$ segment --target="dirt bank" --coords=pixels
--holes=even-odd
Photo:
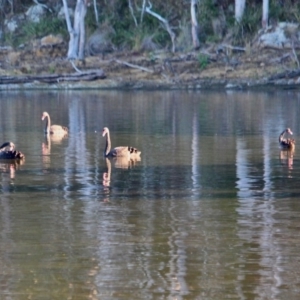
[[[65,57],[65,53],[56,53],[52,48],[41,51],[1,51],[0,56],[0,89],[27,88],[47,88],[51,89],[62,88],[91,88],[114,89],[118,88],[127,89],[193,89],[216,88],[235,88],[240,89],[275,87],[296,88],[300,87],[300,73],[291,50],[263,49],[252,50],[247,53],[243,51],[231,52],[230,55],[222,53],[215,53],[214,51],[182,53],[173,54],[168,52],[145,53],[114,53],[108,54],[103,57],[96,56],[88,57],[83,61],[74,62],[75,68]],[[98,78],[92,78],[65,80],[61,78],[61,74],[72,74],[77,72],[75,71],[88,72],[92,70],[103,70],[103,76]],[[57,81],[49,83],[44,82],[38,78],[47,76],[60,77]],[[4,79],[8,77],[12,79],[29,78],[29,81],[15,82],[13,80],[8,83]]]

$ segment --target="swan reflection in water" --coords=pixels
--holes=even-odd
[[[44,141],[43,143],[42,141],[42,159],[44,167],[48,168],[49,166],[50,168],[50,164],[51,160],[50,158],[51,150],[51,141],[49,135],[46,135]]]
[[[141,161],[141,157],[129,158],[129,159],[126,157],[114,157],[116,158],[111,158],[111,160],[114,164],[114,166],[115,168],[128,169],[133,167],[136,166],[137,162],[139,162]]]
[[[124,169],[129,169],[135,166],[136,166],[137,162],[141,162],[141,158],[139,157],[132,159],[125,157],[116,157],[114,158],[105,158],[106,164],[106,170],[107,171],[103,172],[102,181],[104,193],[104,202],[109,202],[110,191],[111,187],[111,179],[112,163],[115,168]]]
[[[9,174],[9,178],[12,179],[16,178],[15,177],[16,171],[17,170],[21,168],[19,167],[25,163],[25,159],[19,160],[4,160],[0,159],[0,173],[7,174]]]
[[[44,167],[48,168],[50,167],[51,157],[50,159],[51,153],[51,145],[58,145],[62,143],[62,141],[68,137],[67,135],[60,135],[62,136],[56,135],[51,135],[47,134],[44,136],[44,140],[42,143],[42,159]]]
[[[286,138],[285,135],[293,135],[293,133],[290,128],[286,128],[279,136],[279,144],[282,150],[280,152],[280,159],[282,164],[288,166],[288,169],[293,169],[293,160],[295,148],[295,139],[290,138]]]
[[[104,202],[109,202],[110,187],[111,173],[111,163],[109,159],[107,157],[106,160],[106,168],[107,168],[106,172],[103,172],[103,176],[102,181],[104,193]]]
[[[280,160],[282,165],[286,165],[289,169],[293,169],[293,163],[294,153],[294,149],[290,150],[281,150],[280,153]]]

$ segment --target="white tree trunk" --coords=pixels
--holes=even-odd
[[[62,0],[63,2],[66,21],[70,37],[69,44],[68,53],[67,55],[68,59],[83,59],[84,57],[85,34],[85,26],[84,21],[87,9],[87,4],[85,0],[77,0],[74,16],[74,21],[73,28],[71,23],[66,0]]]
[[[262,17],[262,26],[264,30],[268,25],[268,21],[269,9],[269,0],[263,0]]]
[[[197,0],[191,0],[191,22],[192,26],[191,29],[193,45],[194,49],[198,49],[200,45],[200,43],[198,37],[198,24],[196,16],[196,10]]]
[[[245,0],[235,0],[235,18],[236,22],[240,23],[240,22],[242,19],[244,13],[245,7]]]
[[[67,56],[68,58],[76,56],[76,54],[73,47],[74,43],[74,32],[70,18],[67,2],[66,0],[63,0],[63,4],[65,16],[66,22],[67,23],[67,27],[70,37],[69,43],[68,52]]]
[[[81,6],[80,21],[79,19],[80,25],[80,30],[79,41],[79,45],[78,58],[82,60],[83,59],[84,59],[85,40],[85,18],[87,10],[87,6],[85,2],[86,1],[81,1]]]

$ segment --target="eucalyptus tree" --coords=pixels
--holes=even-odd
[[[193,45],[194,48],[197,49],[199,48],[200,44],[198,37],[198,24],[196,16],[196,10],[197,0],[191,0],[191,30]]]
[[[235,0],[235,20],[239,23],[240,23],[243,17],[245,9],[246,1],[244,0]],[[269,10],[269,0],[263,0],[262,3],[262,27],[265,28],[266,28],[268,24]]]
[[[244,12],[245,8],[245,4],[246,4],[245,0],[235,0],[235,18],[236,22],[240,23],[242,19]]]
[[[269,10],[269,0],[263,0],[262,18],[262,26],[264,29],[268,26]]]
[[[67,0],[62,0],[63,2],[64,9],[67,26],[70,37],[67,58],[71,60],[74,59],[84,59],[85,35],[85,18],[87,10],[88,0],[77,0],[74,15],[74,21],[72,25],[70,16],[67,3]]]

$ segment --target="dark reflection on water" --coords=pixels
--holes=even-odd
[[[300,161],[297,146],[295,152],[280,151],[277,140],[280,132],[287,127],[291,127],[298,141],[300,125],[298,119],[300,94],[288,91],[282,92],[108,92],[93,91],[61,92],[2,92],[0,100],[0,142],[12,140],[27,157],[23,164],[0,162],[0,299],[281,299],[297,299],[300,291],[299,234]],[[101,134],[104,125],[110,128],[113,146],[133,146],[142,150],[141,161],[103,158],[105,140]],[[44,137],[41,116],[43,111],[49,111],[53,123],[69,126],[70,133],[67,138]]]

